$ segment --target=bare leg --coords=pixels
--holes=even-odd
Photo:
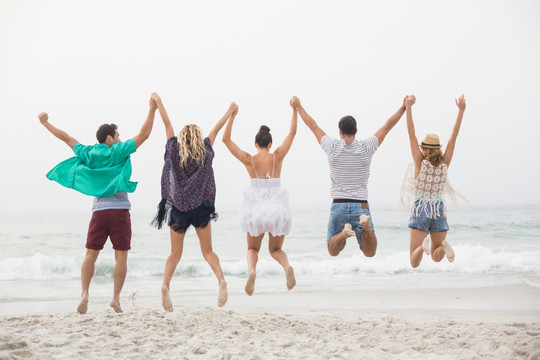
[[[162,305],[165,311],[173,312],[173,305],[169,295],[170,285],[171,280],[174,273],[177,265],[181,258],[183,250],[183,246],[185,234],[183,233],[178,233],[171,229],[170,228],[171,248],[171,253],[166,260],[164,276],[162,288]]]
[[[245,287],[245,291],[249,296],[253,295],[255,282],[256,274],[256,267],[258,260],[258,254],[260,250],[262,240],[264,236],[264,233],[258,236],[252,236],[247,232],[247,242],[248,250],[247,255],[248,271],[249,275]]]
[[[286,284],[289,291],[296,285],[296,281],[294,275],[294,270],[290,265],[286,253],[282,249],[283,244],[285,236],[275,236],[269,233],[269,251],[271,255],[274,259],[280,263],[284,270],[286,275]]]
[[[432,243],[431,247],[432,259],[437,262],[439,262],[443,259],[446,254],[449,261],[452,262],[455,256],[453,251],[449,244],[446,241],[447,232],[439,232],[437,233],[432,233],[431,235]]]
[[[352,229],[351,225],[347,223],[342,231],[334,235],[330,240],[327,245],[329,254],[332,256],[337,256],[344,248],[346,244],[346,239],[356,234]]]
[[[369,220],[369,216],[365,215],[361,215],[359,222],[363,229],[364,230],[362,234],[360,248],[363,252],[366,257],[372,257],[375,255],[377,246],[377,239],[371,228]]]
[[[115,256],[116,264],[113,272],[114,286],[113,294],[113,298],[110,304],[114,311],[118,313],[123,312],[120,305],[120,294],[124,284],[127,271],[127,264],[128,250],[115,250]]]
[[[218,281],[219,285],[218,306],[220,307],[224,306],[226,302],[228,297],[227,292],[227,284],[224,278],[220,264],[218,256],[213,252],[212,247],[211,225],[210,223],[204,228],[196,228],[196,231],[199,238],[201,250],[203,256],[212,269]]]
[[[410,262],[412,267],[414,268],[418,267],[423,257],[424,250],[422,245],[423,241],[426,237],[427,233],[416,229],[411,229],[410,234]]]
[[[80,314],[84,314],[87,312],[89,295],[89,289],[90,283],[94,273],[94,266],[97,259],[100,251],[98,250],[87,249],[86,254],[81,267],[81,282],[82,288],[81,299],[76,311]]]

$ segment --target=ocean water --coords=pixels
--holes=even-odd
[[[328,209],[293,210],[293,227],[283,246],[296,273],[297,287],[292,291],[332,291],[366,289],[467,288],[524,285],[540,287],[540,205],[500,207],[463,207],[460,211],[449,214],[450,231],[447,238],[455,250],[456,258],[452,264],[445,260],[437,264],[425,255],[419,268],[411,269],[409,262],[409,245],[408,214],[398,208],[372,207],[372,214],[378,239],[378,249],[375,257],[367,258],[361,253],[355,240],[350,238],[343,252],[337,257],[328,256],[325,240]],[[89,211],[80,213],[3,215],[0,219],[0,314],[8,313],[10,303],[68,300],[76,302],[80,294],[80,268],[85,252],[84,245],[90,215]],[[133,234],[128,263],[128,273],[122,297],[135,293],[140,297],[157,297],[161,286],[165,259],[170,251],[169,229],[157,230],[148,226],[152,215],[132,209]],[[224,274],[229,283],[229,294],[241,294],[247,274],[245,236],[239,227],[237,210],[219,211],[219,220],[213,224],[213,248],[219,257]],[[216,294],[217,282],[210,268],[202,257],[195,233],[191,228],[186,235],[183,255],[172,282],[172,295]],[[256,294],[286,292],[284,274],[280,265],[269,256],[266,237],[259,255]],[[109,299],[112,293],[112,273],[114,266],[114,253],[108,241],[96,264],[94,277],[91,286],[91,297]]]

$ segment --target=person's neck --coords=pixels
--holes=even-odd
[[[353,135],[342,135],[341,137],[345,142],[348,146],[349,145],[355,140],[355,136]]]

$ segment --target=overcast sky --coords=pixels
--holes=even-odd
[[[198,123],[206,134],[234,100],[240,107],[232,138],[245,150],[254,151],[254,136],[261,124],[270,126],[277,147],[288,131],[291,114],[289,98],[297,94],[308,111],[328,135],[338,137],[337,121],[344,115],[354,115],[359,125],[358,138],[370,137],[400,105],[405,94],[416,94],[414,115],[418,137],[437,132],[445,145],[458,112],[453,99],[464,93],[468,104],[449,175],[454,186],[474,205],[494,205],[540,203],[538,138],[540,134],[540,1],[253,1],[40,1],[0,0],[0,115],[3,139],[0,143],[2,212],[36,210],[90,210],[92,199],[47,180],[45,175],[55,164],[73,155],[71,149],[41,127],[36,115],[43,110],[49,113],[50,122],[86,144],[95,144],[95,130],[103,123],[117,123],[123,140],[136,136],[147,114],[151,91],[160,93],[177,132],[186,123]],[[326,207],[329,202],[329,173],[326,158],[311,132],[300,121],[297,136],[282,170],[282,183],[289,189],[293,208]],[[411,160],[404,116],[374,155],[369,186],[371,206],[398,206],[401,183],[406,166]],[[160,180],[165,139],[164,127],[158,114],[151,138],[132,156],[134,181],[139,181],[138,190],[130,196],[134,210],[151,212],[160,201]],[[248,174],[222,143],[220,133],[215,144],[215,168],[218,208],[238,209]]]

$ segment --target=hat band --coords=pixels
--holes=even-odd
[[[438,144],[427,144],[423,142],[422,141],[421,146],[426,147],[439,147],[442,145]]]

